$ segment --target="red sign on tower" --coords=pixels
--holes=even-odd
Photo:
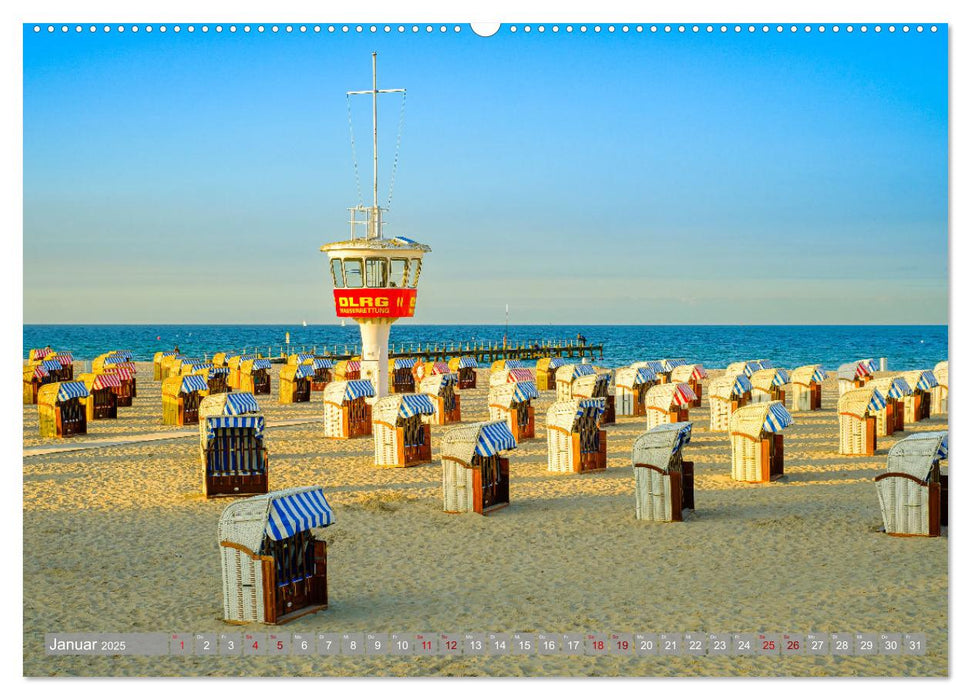
[[[417,294],[417,290],[412,288],[394,289],[352,289],[343,288],[334,290],[336,316],[341,317],[386,317],[390,318],[413,317],[415,310]]]

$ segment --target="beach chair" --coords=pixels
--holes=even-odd
[[[197,373],[207,381],[209,395],[232,392],[228,380],[230,371],[228,367],[214,365],[206,369],[200,369]]]
[[[658,424],[684,422],[688,421],[689,408],[696,397],[688,384],[682,383],[662,383],[651,387],[645,395],[645,411],[648,431]]]
[[[174,356],[178,354],[174,351],[161,351],[154,353],[153,360],[153,381],[160,381],[164,378],[162,368],[162,358]]]
[[[458,374],[458,387],[460,390],[476,388],[477,375],[476,371],[478,364],[474,357],[468,356],[464,356],[450,359],[448,364],[450,371]]]
[[[601,398],[581,399],[577,398],[553,403],[547,411],[548,471],[578,473],[606,469],[607,434],[600,427],[600,420],[605,408],[605,400]]]
[[[871,359],[863,359],[852,362],[841,364],[837,370],[837,375],[839,395],[841,396],[848,391],[857,388],[862,388],[871,378],[877,367],[876,363]]]
[[[69,352],[59,352],[55,351],[46,355],[43,361],[50,362],[52,361],[60,364],[60,369],[51,369],[50,374],[54,381],[62,382],[73,381],[74,377],[73,364],[73,355]]]
[[[314,372],[311,365],[303,364],[289,364],[281,366],[280,377],[279,400],[281,404],[310,402],[311,382]]]
[[[375,455],[375,465],[383,467],[410,467],[431,461],[431,428],[423,423],[422,416],[435,414],[435,407],[431,397],[423,394],[395,394],[377,399],[372,408],[372,426]]]
[[[490,387],[509,383],[524,382],[534,382],[534,378],[532,372],[527,368],[505,368],[494,371],[490,373],[489,382]]]
[[[267,359],[257,358],[243,361],[240,366],[240,390],[249,392],[255,395],[269,395],[271,385],[270,374],[271,362]]]
[[[116,389],[120,386],[120,381],[117,375],[106,373],[102,374],[84,373],[79,376],[79,380],[85,384],[88,395],[83,401],[87,421],[117,419],[117,396]]]
[[[257,355],[247,354],[242,355],[234,355],[229,357],[226,362],[230,370],[229,379],[229,386],[233,389],[241,390],[241,367],[243,362],[248,360],[257,359]]]
[[[446,513],[460,513],[473,512],[484,515],[508,505],[510,475],[508,458],[501,456],[501,452],[515,448],[517,443],[506,422],[502,420],[476,423],[449,429],[443,435],[441,445],[443,476],[443,508]]]
[[[759,403],[773,401],[781,401],[784,405],[786,396],[785,386],[790,380],[789,375],[785,370],[776,368],[767,368],[754,371],[749,378],[752,386],[751,394],[753,403]]]
[[[66,437],[87,433],[87,411],[83,402],[89,396],[84,382],[80,381],[67,382],[46,384],[40,387],[37,400],[39,419],[39,430],[41,437]]]
[[[944,361],[937,364],[934,369],[934,375],[937,382],[937,386],[933,387],[931,398],[931,414],[936,415],[948,415],[948,362]]]
[[[136,378],[136,365],[132,362],[118,362],[104,365],[104,373],[117,375],[120,384],[112,390],[116,393],[118,407],[131,407],[135,398],[137,393]]]
[[[556,369],[556,401],[566,401],[573,398],[573,384],[575,380],[583,376],[596,375],[597,372],[593,365],[587,364],[564,364]]]
[[[657,377],[649,367],[621,367],[615,371],[615,408],[616,414],[626,416],[644,416],[646,412],[644,400],[647,392],[651,387],[657,384]]]
[[[827,374],[817,363],[796,368],[790,374],[790,382],[792,389],[792,412],[815,411],[821,409],[821,400],[822,384]]]
[[[38,362],[37,364],[27,365],[23,367],[23,405],[36,405],[40,387],[55,381],[49,372]]]
[[[333,363],[330,359],[324,358],[315,358],[311,364],[314,373],[311,382],[311,392],[324,391],[326,387],[332,380]]]
[[[943,471],[940,462],[948,458],[948,431],[936,431],[912,434],[898,442],[889,450],[886,471],[875,478],[876,486],[886,534],[898,536],[917,536],[936,537],[941,535],[941,527],[948,525],[948,475]]]
[[[616,395],[610,392],[610,384],[611,376],[610,371],[595,367],[596,374],[587,375],[575,378],[571,386],[571,398],[603,398],[605,402],[605,408],[600,420],[601,426],[616,423]]]
[[[902,377],[888,377],[871,380],[866,387],[871,386],[880,392],[884,398],[886,405],[883,411],[875,411],[876,437],[882,437],[889,436],[904,429],[904,398],[912,393],[910,387]]]
[[[900,375],[912,389],[912,393],[904,398],[904,425],[918,422],[930,418],[931,408],[931,393],[938,383],[934,373],[928,370],[914,370],[905,372]]]
[[[30,349],[28,355],[28,361],[33,362],[38,362],[43,359],[49,354],[53,353],[55,351],[50,346],[46,346],[43,348],[38,348]]]
[[[337,362],[334,369],[334,378],[341,381],[361,380],[361,364],[359,359],[350,359],[348,360],[342,360]]]
[[[179,374],[182,361],[184,358],[182,355],[176,354],[174,355],[165,355],[161,358],[160,365],[160,380],[163,380],[171,376]]]
[[[784,438],[782,431],[793,423],[793,418],[780,401],[745,405],[733,413],[730,420],[730,434],[732,455],[731,478],[737,481],[755,483],[766,483],[784,477]]]
[[[750,403],[752,386],[748,377],[744,374],[731,374],[727,373],[710,381],[708,389],[710,416],[710,431],[715,432],[729,432],[731,415],[740,408]]]
[[[288,355],[286,364],[291,365],[311,364],[315,357],[312,353],[300,352],[298,353],[293,353]]]
[[[327,550],[325,541],[316,538],[312,530],[331,526],[335,517],[320,487],[312,486],[282,490],[233,502],[223,512],[217,524],[223,586],[223,608],[225,621],[231,623],[281,624],[327,608]]]
[[[337,380],[329,383],[323,393],[324,413],[324,437],[342,439],[350,439],[372,435],[372,408],[365,398],[373,397],[375,392],[370,380],[359,380],[343,381]]]
[[[415,393],[416,383],[412,370],[417,361],[417,358],[394,358],[389,361],[389,368],[391,375],[392,393]]]
[[[693,462],[683,460],[682,449],[690,442],[692,426],[690,422],[661,424],[642,434],[634,442],[632,453],[635,493],[635,519],[663,522],[682,522],[684,509],[694,510],[694,479]]]
[[[661,371],[656,373],[659,383],[667,383],[673,381],[672,375],[675,368],[683,366],[687,364],[685,358],[662,358],[662,359],[655,361],[661,365]]]
[[[206,498],[260,494],[268,492],[268,452],[264,435],[265,422],[255,398],[250,392],[235,392],[208,396],[202,399],[198,409],[200,437],[200,456],[204,474],[203,489]]]
[[[501,359],[493,362],[490,368],[490,374],[497,371],[509,369],[522,369],[527,367],[523,361],[516,359]]]
[[[199,409],[202,399],[208,394],[209,388],[208,383],[204,377],[196,374],[170,377],[162,381],[163,424],[176,426],[195,425],[199,423]]]
[[[559,357],[544,357],[537,360],[536,368],[536,387],[540,391],[556,390],[556,372],[558,368],[566,364],[566,360]]]
[[[882,393],[871,385],[849,390],[838,399],[839,432],[839,453],[845,455],[875,455],[877,442],[876,423],[877,414],[886,409],[886,401]]]
[[[213,354],[211,361],[214,367],[226,367],[228,370],[228,358],[226,352],[218,352]]]
[[[535,410],[531,403],[532,399],[539,399],[539,394],[534,383],[530,381],[523,381],[490,386],[488,400],[490,421],[505,420],[512,434],[517,442],[535,438]]]
[[[730,363],[725,370],[725,375],[736,375],[743,374],[749,379],[754,372],[764,369],[760,360],[746,360]]]
[[[700,407],[702,402],[703,380],[707,378],[707,373],[703,365],[698,363],[686,363],[674,367],[671,371],[671,381],[675,383],[685,383],[689,385],[697,398],[691,403],[691,407]]]
[[[456,394],[457,376],[451,373],[426,375],[420,382],[419,393],[430,396],[435,409],[434,413],[426,418],[426,422],[436,425],[443,425],[461,422],[461,409],[460,396]]]

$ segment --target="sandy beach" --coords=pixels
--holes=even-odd
[[[923,656],[662,657],[515,656],[479,657],[50,657],[42,652],[45,632],[222,632],[242,629],[224,623],[216,525],[228,500],[202,498],[197,426],[185,429],[187,437],[24,457],[24,674],[31,676],[277,676],[432,675],[457,676],[942,676],[948,673],[948,538],[895,538],[875,531],[882,523],[873,478],[885,468],[888,448],[911,432],[947,429],[947,416],[935,416],[889,438],[879,438],[875,457],[839,456],[835,374],[825,381],[822,411],[794,414],[795,422],[785,433],[785,479],[765,486],[731,481],[728,434],[709,432],[708,400],[689,413],[695,429],[684,456],[695,463],[696,510],[682,524],[635,521],[630,451],[635,437],[645,430],[643,418],[621,417],[609,428],[607,472],[568,476],[546,472],[545,416],[553,391],[535,401],[537,436],[511,452],[511,506],[488,516],[444,514],[438,446],[444,428],[432,428],[433,463],[409,469],[375,469],[371,439],[340,441],[321,437],[322,393],[314,392],[310,404],[279,405],[278,365],[273,365],[271,395],[257,397],[267,420],[271,489],[320,484],[335,512],[336,524],[319,532],[328,543],[329,609],[280,627],[247,624],[242,630],[297,632],[874,632],[926,633],[929,651]],[[36,406],[23,406],[24,448],[60,447],[174,430],[161,424],[160,383],[152,381],[151,363],[138,363],[138,398],[113,421],[92,421],[87,436],[62,440],[39,438]],[[489,370],[479,370],[478,389],[460,392],[465,421],[486,420]],[[294,419],[315,422],[273,427]]]

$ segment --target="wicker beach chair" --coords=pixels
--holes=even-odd
[[[281,366],[279,382],[279,400],[281,404],[310,402],[311,382],[314,372],[311,365],[303,364],[289,364]]]
[[[589,374],[575,378],[571,384],[571,398],[603,398],[605,402],[605,408],[600,420],[601,426],[616,423],[616,396],[610,390],[611,372],[595,367],[597,374]]]
[[[330,526],[335,522],[333,512],[320,487],[314,486],[278,491],[234,502],[225,509],[217,524],[223,585],[224,618],[226,622],[280,624],[327,608],[327,544],[314,536],[312,530]]]
[[[871,385],[849,390],[840,397],[837,405],[839,420],[839,453],[845,455],[875,455],[877,441],[876,422],[878,414],[886,409],[886,401],[882,393]]]
[[[527,381],[508,383],[490,387],[488,399],[490,421],[505,420],[517,442],[535,438],[535,410],[531,403],[532,399],[539,399],[539,394],[534,383]]]
[[[785,387],[790,381],[789,373],[785,370],[776,368],[767,368],[754,371],[749,378],[752,386],[752,403],[759,403],[773,401],[781,401],[784,405],[786,396]]]
[[[597,373],[593,365],[587,364],[564,364],[556,369],[556,401],[566,401],[573,398],[573,384],[575,380],[582,376],[593,375]]]
[[[389,370],[391,375],[392,393],[414,393],[416,388],[416,381],[412,371],[418,359],[408,357],[406,358],[396,358],[389,360]]]
[[[170,377],[162,381],[163,424],[179,426],[188,425],[195,425],[199,423],[199,408],[203,397],[209,394],[209,385],[204,377],[196,374]]]
[[[23,405],[36,405],[39,390],[41,386],[54,382],[55,378],[38,362],[37,364],[25,365],[23,368]]]
[[[688,418],[689,408],[696,397],[688,384],[671,382],[654,385],[648,390],[644,398],[647,426],[648,430],[659,424],[666,423],[686,422]]]
[[[509,383],[524,382],[534,382],[534,378],[532,372],[527,368],[504,368],[490,372],[489,383],[490,387]]]
[[[49,383],[41,386],[38,392],[39,433],[43,437],[66,437],[87,433],[87,412],[84,402],[88,397],[88,390],[83,381]]]
[[[822,383],[825,379],[826,373],[817,363],[796,368],[790,374],[790,383],[792,387],[792,411],[796,412],[821,410]]]
[[[710,430],[714,432],[729,432],[731,415],[740,408],[750,403],[752,386],[750,381],[745,374],[733,374],[727,373],[710,381],[708,389],[710,416]]]
[[[264,436],[264,418],[254,396],[246,391],[205,396],[199,406],[200,454],[203,471],[203,489],[206,497],[264,494],[268,492],[268,452]]]
[[[329,383],[333,380],[332,374],[334,366],[333,362],[329,359],[325,358],[315,358],[311,364],[314,373],[311,382],[311,391],[324,391]]]
[[[458,387],[460,390],[476,388],[477,374],[478,363],[474,357],[468,356],[464,356],[450,359],[448,364],[450,371],[457,373],[458,377]]]
[[[341,360],[336,363],[333,374],[335,379],[342,381],[361,380],[361,364],[360,359],[350,359],[348,360]]]
[[[749,379],[754,372],[764,369],[760,360],[746,360],[730,363],[727,367],[725,373],[731,375],[743,374]]]
[[[635,493],[635,515],[636,519],[664,522],[679,522],[683,520],[683,509],[694,509],[694,482],[693,462],[683,461],[682,448],[690,442],[692,426],[690,422],[661,424],[642,434],[635,440],[632,451]]]
[[[692,402],[691,407],[700,407],[702,402],[703,380],[707,378],[707,373],[703,365],[699,363],[687,363],[673,367],[671,373],[671,381],[677,383],[687,383],[695,394],[697,398]]]
[[[872,377],[877,368],[876,363],[871,359],[864,359],[840,365],[837,370],[838,388],[840,397],[849,390],[863,387]]]
[[[365,399],[374,396],[374,388],[369,380],[361,380],[341,381],[329,382],[323,393],[324,413],[324,438],[349,439],[372,435],[372,407]]]
[[[781,478],[784,474],[784,438],[782,431],[793,422],[793,418],[781,402],[773,401],[747,405],[739,408],[732,415],[730,421],[730,435],[732,452],[731,475],[732,479],[743,482],[764,483]]]
[[[120,380],[116,375],[108,373],[101,374],[89,373],[79,375],[79,380],[83,382],[88,392],[88,396],[83,400],[87,421],[117,419],[118,415],[117,410],[118,406],[116,389],[120,386]]]
[[[205,378],[207,382],[209,395],[232,392],[228,382],[230,370],[225,366],[217,366],[213,365],[206,369],[202,369],[196,372]]]
[[[932,393],[938,382],[932,371],[924,369],[903,372],[900,376],[905,380],[912,389],[912,393],[904,398],[904,420],[905,424],[915,423],[929,418],[931,413]]]
[[[940,536],[942,527],[948,524],[948,478],[940,463],[948,458],[948,431],[914,433],[892,446],[888,454],[886,472],[876,476],[875,481],[886,534],[898,536]]]
[[[375,455],[375,465],[383,467],[409,467],[431,461],[431,428],[423,423],[422,416],[435,414],[435,406],[432,398],[424,394],[397,394],[379,398],[374,404],[372,410],[372,426]]]
[[[506,421],[498,420],[451,428],[443,434],[441,445],[443,476],[443,510],[448,513],[458,513],[473,512],[485,515],[509,504],[509,461],[499,453],[515,448],[517,443]]]
[[[904,430],[904,405],[905,397],[912,394],[911,388],[902,377],[885,377],[871,380],[867,385],[877,389],[885,399],[886,405],[883,410],[875,412],[876,422],[876,437],[882,437],[889,436],[896,432]]]
[[[437,374],[428,374],[420,381],[419,393],[430,396],[436,411],[430,416],[426,417],[426,422],[435,425],[443,425],[461,422],[461,398],[455,391],[457,384],[457,375],[449,373]]]
[[[948,415],[948,362],[944,361],[937,364],[934,369],[934,375],[938,385],[932,389],[931,408],[931,413],[935,415]]]
[[[269,395],[271,388],[270,372],[271,364],[268,359],[258,358],[241,361],[239,373],[240,391],[247,391],[255,395]]]
[[[538,359],[535,367],[536,377],[536,386],[539,391],[556,390],[556,370],[567,363],[565,359],[558,357],[544,357]]]
[[[310,364],[316,358],[312,353],[300,352],[298,353],[292,353],[287,356],[287,365],[295,365]]]
[[[615,410],[617,415],[630,416],[644,416],[646,412],[644,401],[647,391],[658,382],[653,371],[647,367],[635,367],[629,366],[618,368],[615,373]]]
[[[590,399],[573,399],[554,402],[547,411],[548,471],[576,473],[606,469],[607,431],[600,429],[600,419],[606,406],[603,398]]]

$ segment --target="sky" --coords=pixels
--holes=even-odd
[[[195,32],[130,31],[36,32],[24,26],[24,323],[334,323],[333,297],[322,244],[348,238],[347,208],[359,202],[349,129],[350,112],[363,203],[370,204],[370,98],[344,95],[370,87],[370,51],[377,51],[379,88],[408,88],[403,111],[400,94],[379,98],[380,203],[386,203],[400,122],[400,150],[386,232],[430,244],[423,268],[415,323],[502,323],[508,303],[511,323],[821,323],[948,323],[948,100],[947,27],[934,32],[775,32],[685,32],[585,32],[505,26],[487,39],[462,31],[365,31],[278,32],[200,31]]]

